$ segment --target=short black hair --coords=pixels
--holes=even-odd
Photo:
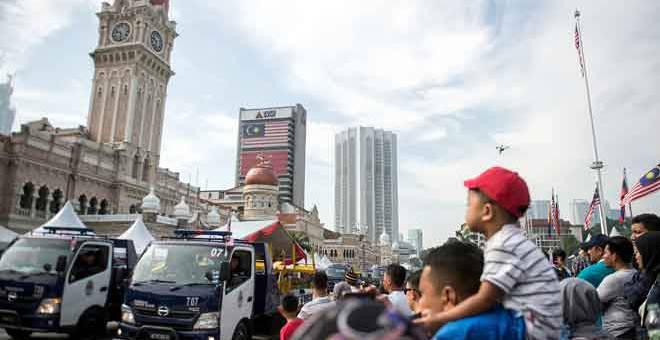
[[[605,246],[608,247],[610,252],[615,253],[624,263],[629,264],[631,263],[633,258],[634,252],[634,248],[632,242],[626,238],[621,236],[616,236],[610,238]]]
[[[460,242],[448,242],[441,246],[431,249],[424,259],[424,266],[430,267],[433,284],[435,289],[439,292],[443,287],[445,282],[450,284],[459,294],[463,298],[476,294],[480,286],[480,278],[483,270],[484,264],[483,252],[475,245],[471,243],[458,241]]]
[[[294,313],[298,311],[299,304],[299,300],[298,299],[295,295],[291,294],[287,294],[282,298],[282,302],[281,302],[283,310],[288,313]]]
[[[485,203],[489,203],[497,207],[499,211],[503,213],[505,220],[505,222],[509,224],[513,224],[517,223],[519,219],[492,199],[487,195],[478,189],[469,189],[476,193],[479,197],[481,202],[485,204]],[[525,209],[521,209],[521,215],[524,215],[528,208],[523,208]]]
[[[562,261],[566,259],[567,254],[566,253],[563,249],[559,248],[554,250],[553,250],[552,254],[553,258],[561,258],[562,260]]]
[[[632,220],[632,224],[641,224],[649,231],[660,231],[660,217],[654,214],[646,213],[647,214],[642,214],[635,216]]]
[[[316,272],[312,278],[312,284],[314,288],[319,289],[327,289],[328,285],[328,278],[327,274],[323,271],[316,271]]]
[[[411,273],[407,280],[406,281],[411,287],[417,290],[419,290],[419,283],[422,271],[423,270],[418,270],[416,271]]]
[[[387,274],[390,278],[391,282],[398,287],[403,287],[406,277],[406,269],[402,266],[398,264],[390,264],[386,269],[385,274]]]

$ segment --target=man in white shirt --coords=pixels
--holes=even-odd
[[[321,271],[317,271],[312,279],[313,297],[312,301],[309,302],[303,306],[298,315],[298,318],[305,320],[335,305],[335,303],[328,295],[327,287],[328,278],[325,272]]]
[[[408,304],[406,296],[403,291],[406,275],[406,269],[402,266],[398,264],[392,264],[387,267],[384,275],[383,286],[388,293],[387,297],[393,308],[405,316],[409,316],[413,314]]]

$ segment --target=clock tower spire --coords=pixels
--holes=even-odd
[[[103,2],[101,11],[97,15],[100,21],[98,46],[90,55],[94,62],[94,72],[87,125],[89,130],[90,139],[103,144],[110,144],[130,153],[131,160],[144,165],[145,171],[137,171],[153,179],[159,159],[168,82],[174,74],[171,68],[171,56],[174,40],[177,36],[176,23],[168,18],[169,0],[114,0],[113,5]]]

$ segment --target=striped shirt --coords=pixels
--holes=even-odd
[[[505,294],[503,301],[504,307],[521,313],[525,320],[527,335],[529,339],[540,340],[554,340],[560,338],[561,317],[560,288],[553,267],[538,247],[524,236],[521,229],[516,225],[505,225],[487,241],[484,256],[485,263],[481,281],[487,281],[499,287]]]

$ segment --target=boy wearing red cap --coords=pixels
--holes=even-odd
[[[525,237],[518,224],[518,219],[522,217],[528,209],[530,201],[529,191],[525,181],[516,173],[497,166],[486,171],[476,178],[464,182],[468,190],[468,206],[466,214],[466,222],[471,231],[484,234],[487,240],[484,256],[484,268],[478,293],[463,301],[450,311],[426,315],[419,321],[432,330],[439,328],[448,322],[479,314],[489,310],[501,302],[505,308],[517,311],[524,319],[528,339],[552,340],[560,338],[561,317],[559,284],[553,268],[540,249],[532,242]]]

